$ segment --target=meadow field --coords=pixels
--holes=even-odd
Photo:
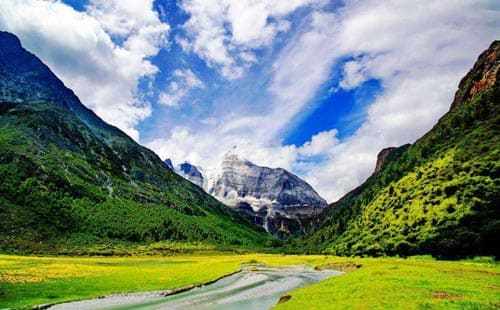
[[[500,305],[500,266],[489,258],[459,261],[437,261],[429,257],[395,258],[351,258],[317,255],[237,254],[219,252],[167,255],[164,256],[82,257],[65,257],[0,255],[0,309],[26,309],[38,305],[85,299],[117,293],[175,289],[208,282],[239,270],[242,266],[252,264],[263,264],[271,266],[307,265],[317,268],[328,268],[345,271],[345,274],[288,293],[285,301],[277,305],[275,309],[498,309]]]

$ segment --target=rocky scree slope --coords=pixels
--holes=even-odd
[[[384,150],[380,155],[375,173],[363,184],[332,205],[321,215],[319,227],[294,246],[302,251],[334,253],[340,255],[397,255],[431,254],[443,257],[455,257],[479,255],[500,255],[500,91],[499,87],[500,41],[495,41],[479,58],[473,68],[461,81],[450,109],[429,132],[412,145]]]
[[[204,241],[218,244],[254,246],[265,243],[269,238],[263,230],[256,227],[232,210],[223,205],[199,188],[174,173],[151,151],[139,145],[120,130],[106,123],[83,105],[71,90],[67,88],[37,57],[23,49],[18,38],[9,33],[0,31],[0,248],[6,250],[41,250],[59,245],[82,244],[113,240],[133,242],[145,242],[161,240],[194,241]]]

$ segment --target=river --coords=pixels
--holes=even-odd
[[[136,310],[143,309],[185,309],[189,310],[194,309],[210,310],[214,309],[221,310],[259,310],[270,309],[279,301],[280,297],[293,289],[317,282],[332,276],[340,275],[341,272],[330,270],[315,270],[311,268],[302,266],[283,268],[253,267],[244,269],[240,272],[221,279],[211,284],[195,288],[181,293],[165,296],[165,293],[158,292],[117,295],[102,298],[56,305],[49,308],[55,310],[91,310],[132,309]]]

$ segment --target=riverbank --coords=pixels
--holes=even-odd
[[[337,308],[360,308],[368,306],[372,309],[392,308],[411,309],[421,308],[494,309],[500,305],[500,266],[489,259],[448,262],[419,257],[406,259],[388,258],[344,258],[318,255],[308,256],[257,254],[233,255],[233,254],[209,255],[141,256],[123,257],[43,257],[0,255],[0,308],[28,308],[36,305],[57,303],[67,301],[89,299],[111,294],[168,290],[209,282],[238,270],[245,265],[261,263],[270,266],[306,265],[317,268],[328,268],[347,271],[345,275],[331,278],[291,292],[276,308],[281,309],[324,309],[333,305]]]
[[[269,309],[276,305],[283,295],[297,288],[321,281],[329,277],[342,275],[344,273],[327,269],[320,270],[305,266],[283,267],[270,267],[259,265],[250,265],[245,267],[240,271],[224,277],[216,281],[200,286],[174,291],[124,294],[61,304],[47,308],[51,310],[101,310],[112,309],[119,310],[160,309],[205,310],[256,310]]]

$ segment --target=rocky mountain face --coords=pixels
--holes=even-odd
[[[303,239],[298,246],[310,252],[327,252],[339,255],[402,255],[429,254],[444,257],[459,257],[481,255],[500,256],[500,141],[500,41],[495,41],[479,58],[473,68],[461,81],[451,108],[430,131],[412,145],[386,149],[379,154],[375,173],[363,184],[334,203],[320,215],[318,228]]]
[[[480,93],[491,89],[497,87],[500,73],[499,67],[500,49],[500,41],[494,41],[490,47],[480,55],[474,66],[460,82],[459,87],[455,95],[455,97],[451,107],[451,110],[458,108],[461,105],[466,103]]]
[[[62,83],[43,62],[22,47],[19,39],[10,33],[0,31],[0,249],[31,250],[42,247],[68,246],[75,243],[120,241],[135,242],[166,240],[201,241],[220,244],[257,245],[269,239],[264,231],[254,226],[234,211],[227,208],[202,190],[171,171],[154,152],[139,145],[119,129],[106,123],[82,104],[75,94]]]
[[[386,148],[379,152],[378,156],[377,154],[377,159],[375,168],[374,173],[377,173],[382,170],[382,168],[386,161],[388,157],[396,148],[394,147],[388,147],[390,148]]]
[[[257,224],[262,226],[268,231],[275,235],[283,237],[305,233],[310,227],[310,220],[322,211],[327,205],[326,201],[318,195],[310,185],[291,173],[281,168],[274,169],[258,166],[246,160],[242,160],[235,155],[227,155],[222,164],[222,174],[215,182],[212,188],[208,189],[211,194],[225,204],[248,216]]]
[[[179,171],[181,175],[193,183],[197,185],[202,188],[204,188],[204,178],[202,174],[199,169],[195,166],[187,162],[183,162],[179,167]]]
[[[163,161],[168,168],[189,181],[206,191],[206,183],[203,175],[199,168],[187,162],[185,162],[179,165],[174,165],[170,158]]]
[[[175,170],[175,169],[171,160],[170,159],[166,159],[165,161],[164,159],[164,165],[165,163],[166,167],[173,171]]]

